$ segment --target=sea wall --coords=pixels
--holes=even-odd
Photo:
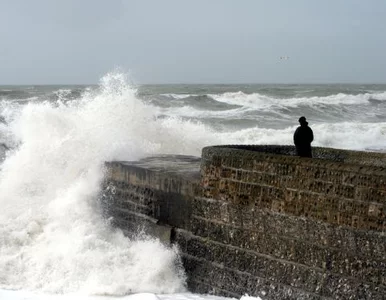
[[[107,163],[107,173],[103,199],[106,215],[113,217],[112,222],[130,234],[138,230],[138,226],[163,239],[178,244],[188,279],[188,286],[191,291],[238,297],[246,293],[266,299],[384,299],[386,292],[386,155],[379,153],[361,152],[322,148],[313,148],[314,159],[301,158],[294,155],[294,148],[290,146],[230,146],[204,147],[201,159],[187,156],[161,156],[142,160],[138,162],[117,162]]]

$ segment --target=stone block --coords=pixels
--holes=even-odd
[[[251,231],[248,233],[248,237],[245,241],[245,246],[244,246],[246,250],[250,250],[259,253],[264,253],[266,252],[266,248],[264,244],[264,233],[257,231]]]
[[[280,187],[281,183],[281,181],[279,177],[274,174],[263,173],[263,175],[261,179],[261,184],[264,185],[276,187]]]
[[[195,217],[196,216],[203,218],[208,218],[209,214],[209,209],[207,205],[206,206],[206,202],[205,198],[200,197],[196,197],[192,199],[192,213]]]
[[[335,193],[334,186],[333,184],[334,183],[316,180],[311,182],[310,182],[307,188],[307,191],[315,193],[319,193],[325,195],[331,195]]]
[[[204,237],[204,238],[208,236],[208,224],[207,220],[203,219],[198,217],[192,216],[190,220],[190,223],[188,228],[192,233],[193,234],[197,236]]]
[[[314,171],[314,179],[317,180],[333,183],[335,185],[341,185],[343,182],[343,176],[341,171],[340,170],[324,168],[325,169],[319,168],[315,168]]]
[[[385,289],[382,287],[377,287],[373,285],[363,284],[360,280],[356,280],[352,278],[347,278],[337,275],[330,274],[326,274],[324,284],[321,290],[321,296],[327,297],[331,297],[334,299],[349,299],[353,297],[359,297],[355,299],[375,299],[377,300],[384,299],[384,295],[383,293]]]
[[[291,239],[287,239],[282,237],[276,236],[269,234],[265,234],[265,239],[260,241],[265,245],[264,249],[261,249],[261,253],[269,255],[275,258],[282,259],[288,261],[296,261],[296,244],[298,243]]]
[[[347,171],[348,172],[343,171],[342,174],[342,184],[355,186],[357,185],[358,177],[358,173]]]
[[[322,210],[323,208],[323,203],[320,199],[320,195],[319,194],[302,192],[300,194],[299,202],[297,205],[297,215],[303,215],[306,217],[314,218],[314,219],[318,218],[318,212]]]
[[[252,173],[251,171],[247,171],[243,170],[241,173],[241,178],[239,179],[243,182],[248,183],[252,180],[250,180],[252,177]]]
[[[363,222],[364,224],[362,228],[365,229],[369,230],[380,231],[384,230],[385,226],[385,220],[383,219],[381,219],[377,216],[366,216],[368,217],[364,217],[364,221]]]
[[[224,243],[228,243],[230,242],[229,233],[229,226],[219,223],[208,221],[206,230],[207,236],[210,239],[214,239],[219,242]]]
[[[385,204],[375,203],[369,203],[369,207],[367,212],[368,216],[373,217],[379,218],[381,219],[385,219],[385,209],[386,205]]]
[[[242,163],[242,158],[238,156],[234,156],[232,157],[231,158],[231,163],[230,167],[234,168],[239,169]],[[228,164],[224,164],[227,166],[228,166]]]
[[[295,174],[296,166],[296,165],[280,163],[276,164],[274,166],[273,174],[274,173],[280,176],[284,176],[288,175],[292,176]]]
[[[218,155],[215,155],[212,157],[211,164],[212,165],[216,167],[220,167],[222,164],[222,157]]]
[[[253,162],[253,171],[261,173],[262,172],[264,172],[267,164],[260,160],[254,159]]]
[[[382,260],[386,261],[386,235],[377,233],[377,232],[357,231],[353,233],[353,241],[355,245],[351,248],[356,252],[360,254],[365,257],[371,257],[378,260]]]
[[[171,240],[173,244],[177,245],[179,249],[182,253],[186,253],[187,249],[187,241],[192,237],[190,232],[188,231],[183,230],[179,229],[175,229],[172,232]]]
[[[260,201],[261,197],[262,186],[255,184],[251,184],[251,188],[250,193],[251,196],[254,201],[255,204]]]
[[[325,223],[319,222],[314,222],[310,221],[306,223],[304,230],[303,236],[306,236],[309,243],[320,246],[328,246],[331,238],[331,234],[333,230],[331,226]]]
[[[252,230],[255,231],[260,232],[264,232],[266,229],[266,216],[265,212],[255,207],[252,211],[253,223],[254,225]]]
[[[205,264],[208,264],[204,260],[200,260],[192,256],[184,254],[181,257],[182,262],[185,270],[187,274],[188,274],[190,278],[200,278],[200,275],[203,269],[205,269]]]
[[[223,167],[220,170],[220,178],[229,179],[227,178],[232,178],[232,171],[234,170],[229,168]]]
[[[204,240],[200,239],[190,238],[192,239],[187,240],[186,249],[186,253],[191,256],[201,258],[199,259],[204,260],[210,262],[214,261],[213,253],[212,249],[205,244]]]
[[[240,205],[236,207],[239,208],[237,209],[241,212],[242,220],[241,218],[242,224],[242,228],[245,230],[254,230],[255,223],[254,216],[254,211],[255,207],[250,205]]]
[[[362,188],[358,186],[356,189],[355,195],[355,199],[367,202],[375,202],[379,203],[386,204],[386,190],[382,190],[378,189],[363,187]]]
[[[285,198],[285,190],[281,188],[269,187],[262,187],[262,191],[261,198],[259,205],[260,208],[264,209],[264,208],[268,209],[272,209],[273,205],[274,205],[278,206],[277,203],[279,203],[279,207],[277,208],[282,209],[284,209],[285,205],[284,206]],[[275,200],[275,204],[273,204],[274,202]]]
[[[357,174],[355,177],[355,183],[354,183],[357,187],[372,188],[377,188],[379,178],[374,178],[374,176],[362,174]]]
[[[250,235],[248,231],[241,229],[243,228],[228,227],[228,240],[231,245],[241,248],[244,248],[247,240],[249,240]]]
[[[334,187],[334,191],[333,191],[336,196],[343,198],[354,199],[355,197],[355,193],[356,191],[355,187],[356,186],[340,184],[342,185],[335,185]]]
[[[205,197],[208,198],[214,198],[219,195],[219,193],[218,189],[207,187],[203,187],[202,191],[199,196]]]
[[[233,181],[227,180],[226,181],[225,179],[220,181],[220,184],[217,197],[219,201],[220,200],[226,202],[232,202],[234,198],[236,193],[235,192],[231,193],[229,192],[231,188],[234,190],[235,189]]]
[[[243,251],[240,255],[238,251],[237,253],[237,257],[238,257],[236,260],[237,268],[239,271],[258,276],[259,276],[263,274],[257,270],[256,267],[257,254],[249,251]]]
[[[239,254],[239,250],[234,247],[228,247],[223,247],[222,253],[222,257],[223,265],[225,268],[233,269],[237,269],[239,267],[238,262],[239,262],[238,258]]]
[[[328,250],[302,241],[298,241],[295,245],[295,260],[296,262],[307,266],[313,268],[318,268],[322,269],[325,268],[326,262],[326,258],[328,254]]]
[[[296,165],[294,172],[296,177],[299,178],[309,178],[313,180],[317,179],[316,173],[324,169],[320,168],[317,168],[313,167],[306,163],[300,162],[300,163]]]
[[[265,173],[257,172],[251,172],[249,178],[249,182],[254,184],[261,185],[262,185],[263,175]]]
[[[233,205],[228,205],[229,221],[229,225],[236,227],[242,228],[243,226],[243,219],[242,210],[239,208],[242,206],[231,204]]]

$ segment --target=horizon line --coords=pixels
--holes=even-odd
[[[206,83],[200,82],[183,82],[177,83],[173,82],[169,83],[150,83],[152,82],[144,83],[131,83],[135,86],[148,85],[362,85],[385,85],[386,81],[384,82],[239,82],[241,83],[233,82],[210,82]],[[0,86],[88,86],[86,85],[96,86],[101,85],[98,83],[26,83],[14,84],[16,83],[8,84],[4,84],[0,83]]]

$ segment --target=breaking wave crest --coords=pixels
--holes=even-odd
[[[310,106],[319,105],[347,105],[364,104],[370,101],[386,101],[386,92],[372,93],[367,93],[354,95],[342,93],[320,97],[316,96],[310,97],[286,98],[276,98],[257,93],[247,94],[240,91],[233,93],[226,93],[214,95],[207,95],[217,101],[232,105],[236,105],[259,109],[269,109],[274,106],[281,107],[298,107],[302,105]]]
[[[168,293],[185,291],[185,276],[181,268],[177,249],[164,247],[159,241],[141,237],[132,240],[125,238],[119,230],[113,230],[101,216],[97,200],[100,183],[103,177],[103,162],[110,160],[133,160],[156,153],[186,153],[199,155],[202,147],[216,139],[214,132],[197,122],[182,121],[178,118],[157,118],[158,108],[141,102],[123,74],[111,73],[102,78],[99,88],[85,91],[81,97],[68,102],[56,101],[31,102],[24,105],[14,105],[4,102],[0,113],[6,120],[1,123],[1,131],[14,146],[7,154],[0,168],[0,204],[3,210],[0,219],[0,287],[7,289],[24,289],[58,293],[83,292],[81,293],[118,295],[141,292]]]

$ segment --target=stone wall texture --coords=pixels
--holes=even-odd
[[[142,160],[138,162],[117,162],[107,163],[108,172],[106,178],[103,201],[107,216],[113,216],[113,223],[130,234],[139,227],[148,228],[149,232],[179,245],[183,262],[188,278],[188,287],[193,292],[239,297],[246,293],[266,299],[386,299],[386,155],[381,153],[351,151],[323,148],[313,148],[313,159],[294,156],[294,148],[290,146],[246,146],[230,145],[203,148],[202,159],[186,156],[161,156]]]

